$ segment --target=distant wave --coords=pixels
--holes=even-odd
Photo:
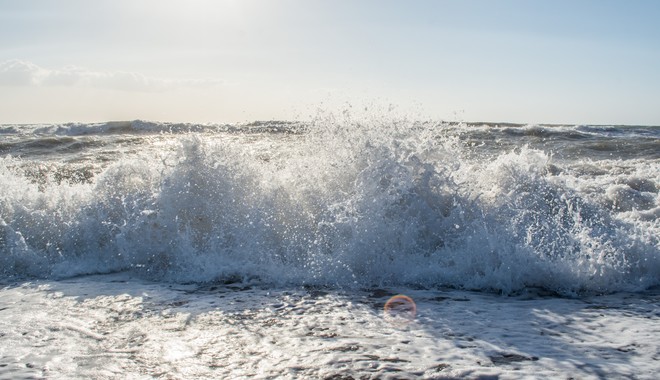
[[[281,121],[258,121],[246,124],[209,124],[153,122],[138,120],[132,121],[122,121],[98,123],[31,124],[21,125],[0,125],[0,134],[36,135],[69,136],[117,135],[126,134],[152,134],[167,133],[171,134],[228,132],[275,133],[281,132],[290,133],[298,133],[302,123]]]

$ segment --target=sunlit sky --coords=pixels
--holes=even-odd
[[[444,120],[555,123],[660,125],[660,1],[610,0],[457,0],[453,1],[319,0],[92,0],[0,0],[0,123],[17,123],[126,120],[209,122],[240,122],[258,120],[305,120],[320,111],[335,112],[354,107],[371,107]]]

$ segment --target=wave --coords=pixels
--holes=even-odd
[[[161,134],[214,133],[222,132],[227,133],[301,133],[302,123],[297,122],[279,121],[257,121],[245,124],[207,124],[154,122],[139,120],[132,121],[121,121],[98,123],[75,123],[53,124],[0,125],[0,134],[11,135],[66,136],[71,137],[84,136],[133,135]]]
[[[124,134],[151,134],[168,133],[172,134],[232,132],[249,133],[304,133],[309,127],[308,123],[276,120],[258,121],[242,124],[212,124],[158,122],[141,120],[94,123],[32,124],[10,124],[0,125],[0,134],[35,134],[40,135],[63,136],[113,135]],[[468,130],[495,133],[500,133],[504,135],[538,137],[556,137],[569,139],[581,139],[593,137],[609,137],[642,138],[656,139],[660,138],[660,126],[592,125],[559,125],[496,123],[492,122],[484,123],[473,123],[469,122],[449,123],[442,123],[446,129],[458,129],[462,132]],[[433,125],[433,120],[421,123]]]
[[[587,157],[599,159],[619,158],[621,159],[642,158],[655,160],[660,158],[660,127],[646,126],[589,126],[577,125],[573,126],[555,125],[531,125],[499,124],[466,124],[469,128],[462,128],[458,130],[464,138],[476,145],[484,146],[498,153],[503,149],[513,149],[520,146],[528,145],[560,157]]]
[[[421,123],[404,120],[369,120],[365,122],[327,119],[292,128],[285,122],[276,133],[228,138],[228,133],[186,133],[169,137],[169,150],[145,140],[141,150],[122,157],[81,180],[58,181],[54,174],[63,167],[45,168],[37,182],[25,162],[10,156],[0,159],[0,263],[3,277],[62,277],[127,270],[149,278],[170,281],[215,281],[240,278],[266,282],[342,286],[380,286],[384,285],[447,286],[511,293],[526,287],[543,287],[563,294],[641,290],[660,284],[659,185],[653,163],[642,163],[641,171],[621,174],[600,192],[593,190],[606,175],[578,173],[578,166],[557,169],[552,157],[541,150],[525,147],[477,158],[463,137],[450,133],[453,127],[442,123]],[[66,135],[90,128],[100,131],[152,128],[134,122],[129,125],[75,126],[50,131]],[[613,160],[612,169],[600,169],[611,174],[621,170]],[[267,123],[253,128],[272,128],[278,124]]]

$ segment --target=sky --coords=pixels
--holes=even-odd
[[[660,0],[437,0],[433,1],[349,0],[0,0],[0,123],[99,122],[113,120],[137,120],[206,123],[230,123],[260,120],[307,120],[322,112],[339,112],[356,107],[442,120],[540,123],[660,125]]]

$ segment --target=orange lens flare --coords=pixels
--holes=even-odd
[[[384,308],[384,314],[386,318],[392,320],[392,321],[407,322],[414,320],[416,313],[416,304],[410,297],[403,295],[395,295],[386,302]]]

